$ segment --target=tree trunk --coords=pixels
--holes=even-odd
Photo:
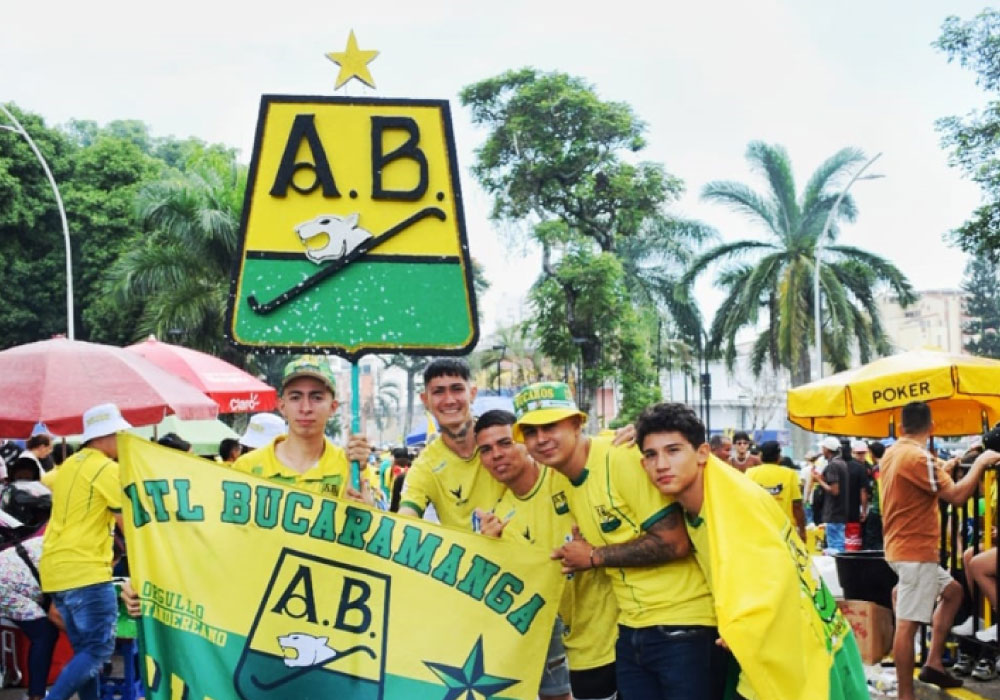
[[[801,460],[814,443],[818,442],[820,436],[792,424],[790,435],[793,454],[793,459]],[[810,348],[806,347],[800,352],[796,362],[791,371],[791,386],[795,387],[809,382],[811,373]],[[787,397],[786,399],[786,416],[787,414]]]
[[[597,411],[598,380],[596,378],[601,360],[598,342],[588,341],[581,345],[583,384],[580,392],[582,395],[577,398],[579,408],[588,414],[587,433],[595,436],[599,430]]]

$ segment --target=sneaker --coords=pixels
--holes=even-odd
[[[975,666],[976,662],[974,657],[959,650],[958,654],[958,658],[952,669],[953,672],[959,675],[969,675]]]
[[[997,672],[995,667],[995,663],[992,659],[982,658],[977,663],[975,669],[971,672],[971,677],[980,681],[989,681],[997,678]]]
[[[951,634],[958,636],[971,636],[973,633],[973,617],[969,616],[964,622],[951,628]]]
[[[928,666],[924,666],[919,673],[918,678],[921,682],[932,684],[944,689],[961,687],[964,684],[962,680],[953,676],[949,672],[938,670]]]
[[[979,640],[985,642],[994,642],[998,640],[997,625],[995,624],[990,627],[976,632],[975,637]]]

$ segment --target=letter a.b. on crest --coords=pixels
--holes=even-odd
[[[244,206],[239,252],[231,285],[226,333],[238,345],[250,348],[279,348],[302,351],[321,348],[351,359],[368,352],[402,351],[412,354],[463,354],[478,340],[478,321],[449,108],[447,101],[263,96]]]

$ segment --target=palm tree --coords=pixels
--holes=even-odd
[[[676,218],[670,215],[658,214],[643,222],[639,235],[616,238],[614,251],[621,261],[627,287],[636,306],[655,310],[657,318],[665,318],[668,324],[677,329],[681,338],[693,344],[701,334],[702,322],[698,308],[689,297],[678,293],[682,277],[697,253],[708,241],[717,238],[717,233],[710,227],[698,221]]]
[[[531,335],[530,322],[522,320],[498,327],[490,337],[480,345],[480,349],[470,354],[467,358],[475,376],[480,391],[496,389],[499,375],[503,388],[516,390],[528,384],[548,378],[553,378],[555,374],[551,360],[542,353],[537,342]],[[500,363],[498,376],[498,358]]]
[[[147,233],[141,243],[130,249],[117,260],[110,271],[109,289],[120,299],[141,299],[143,311],[136,328],[137,338],[152,333],[162,338],[177,336],[184,345],[236,359],[223,334],[231,270],[238,243],[238,228],[247,171],[233,159],[227,163],[207,159],[185,172],[154,183],[141,190],[135,201],[136,218]]]
[[[400,403],[400,389],[398,383],[391,380],[380,382],[375,393],[367,398],[362,409],[363,414],[368,418],[374,420],[378,434],[378,442],[382,444],[382,433],[389,424],[391,418],[397,414]]]
[[[404,436],[412,429],[414,410],[415,406],[417,378],[422,376],[423,371],[433,358],[424,356],[412,356],[399,354],[388,357],[382,357],[387,367],[398,367],[405,371],[407,376],[406,387],[406,411],[403,429]]]
[[[731,263],[720,271],[715,283],[727,291],[726,297],[715,314],[709,334],[709,349],[721,350],[730,368],[736,363],[736,333],[747,327],[760,330],[751,352],[751,366],[758,375],[765,363],[790,369],[792,387],[810,380],[810,339],[814,337],[813,279],[817,245],[826,221],[837,200],[842,182],[865,157],[858,149],[844,148],[825,161],[813,174],[802,193],[797,195],[790,160],[783,147],[752,141],[745,154],[753,169],[764,174],[769,190],[762,194],[739,182],[719,181],[706,184],[701,197],[729,206],[765,228],[764,238],[723,243],[699,255],[682,278],[686,287],[713,263]],[[885,283],[904,306],[916,300],[910,282],[889,260],[855,247],[834,244],[839,234],[838,220],[854,221],[857,211],[852,197],[843,196],[823,244],[823,259],[820,270],[823,356],[837,370],[845,369],[851,361],[850,352],[856,342],[862,363],[890,351],[874,298],[874,289]]]

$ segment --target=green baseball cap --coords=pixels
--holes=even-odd
[[[318,380],[326,386],[335,397],[336,395],[336,383],[334,375],[327,361],[323,358],[313,355],[305,355],[286,364],[282,377],[281,391],[283,392],[288,383],[300,377],[310,377]]]
[[[512,429],[515,440],[523,442],[523,435],[520,429],[521,425],[543,425],[553,423],[574,416],[580,416],[583,421],[587,421],[587,414],[579,410],[574,400],[569,385],[561,382],[542,382],[527,386],[515,395],[514,403],[516,422]]]

